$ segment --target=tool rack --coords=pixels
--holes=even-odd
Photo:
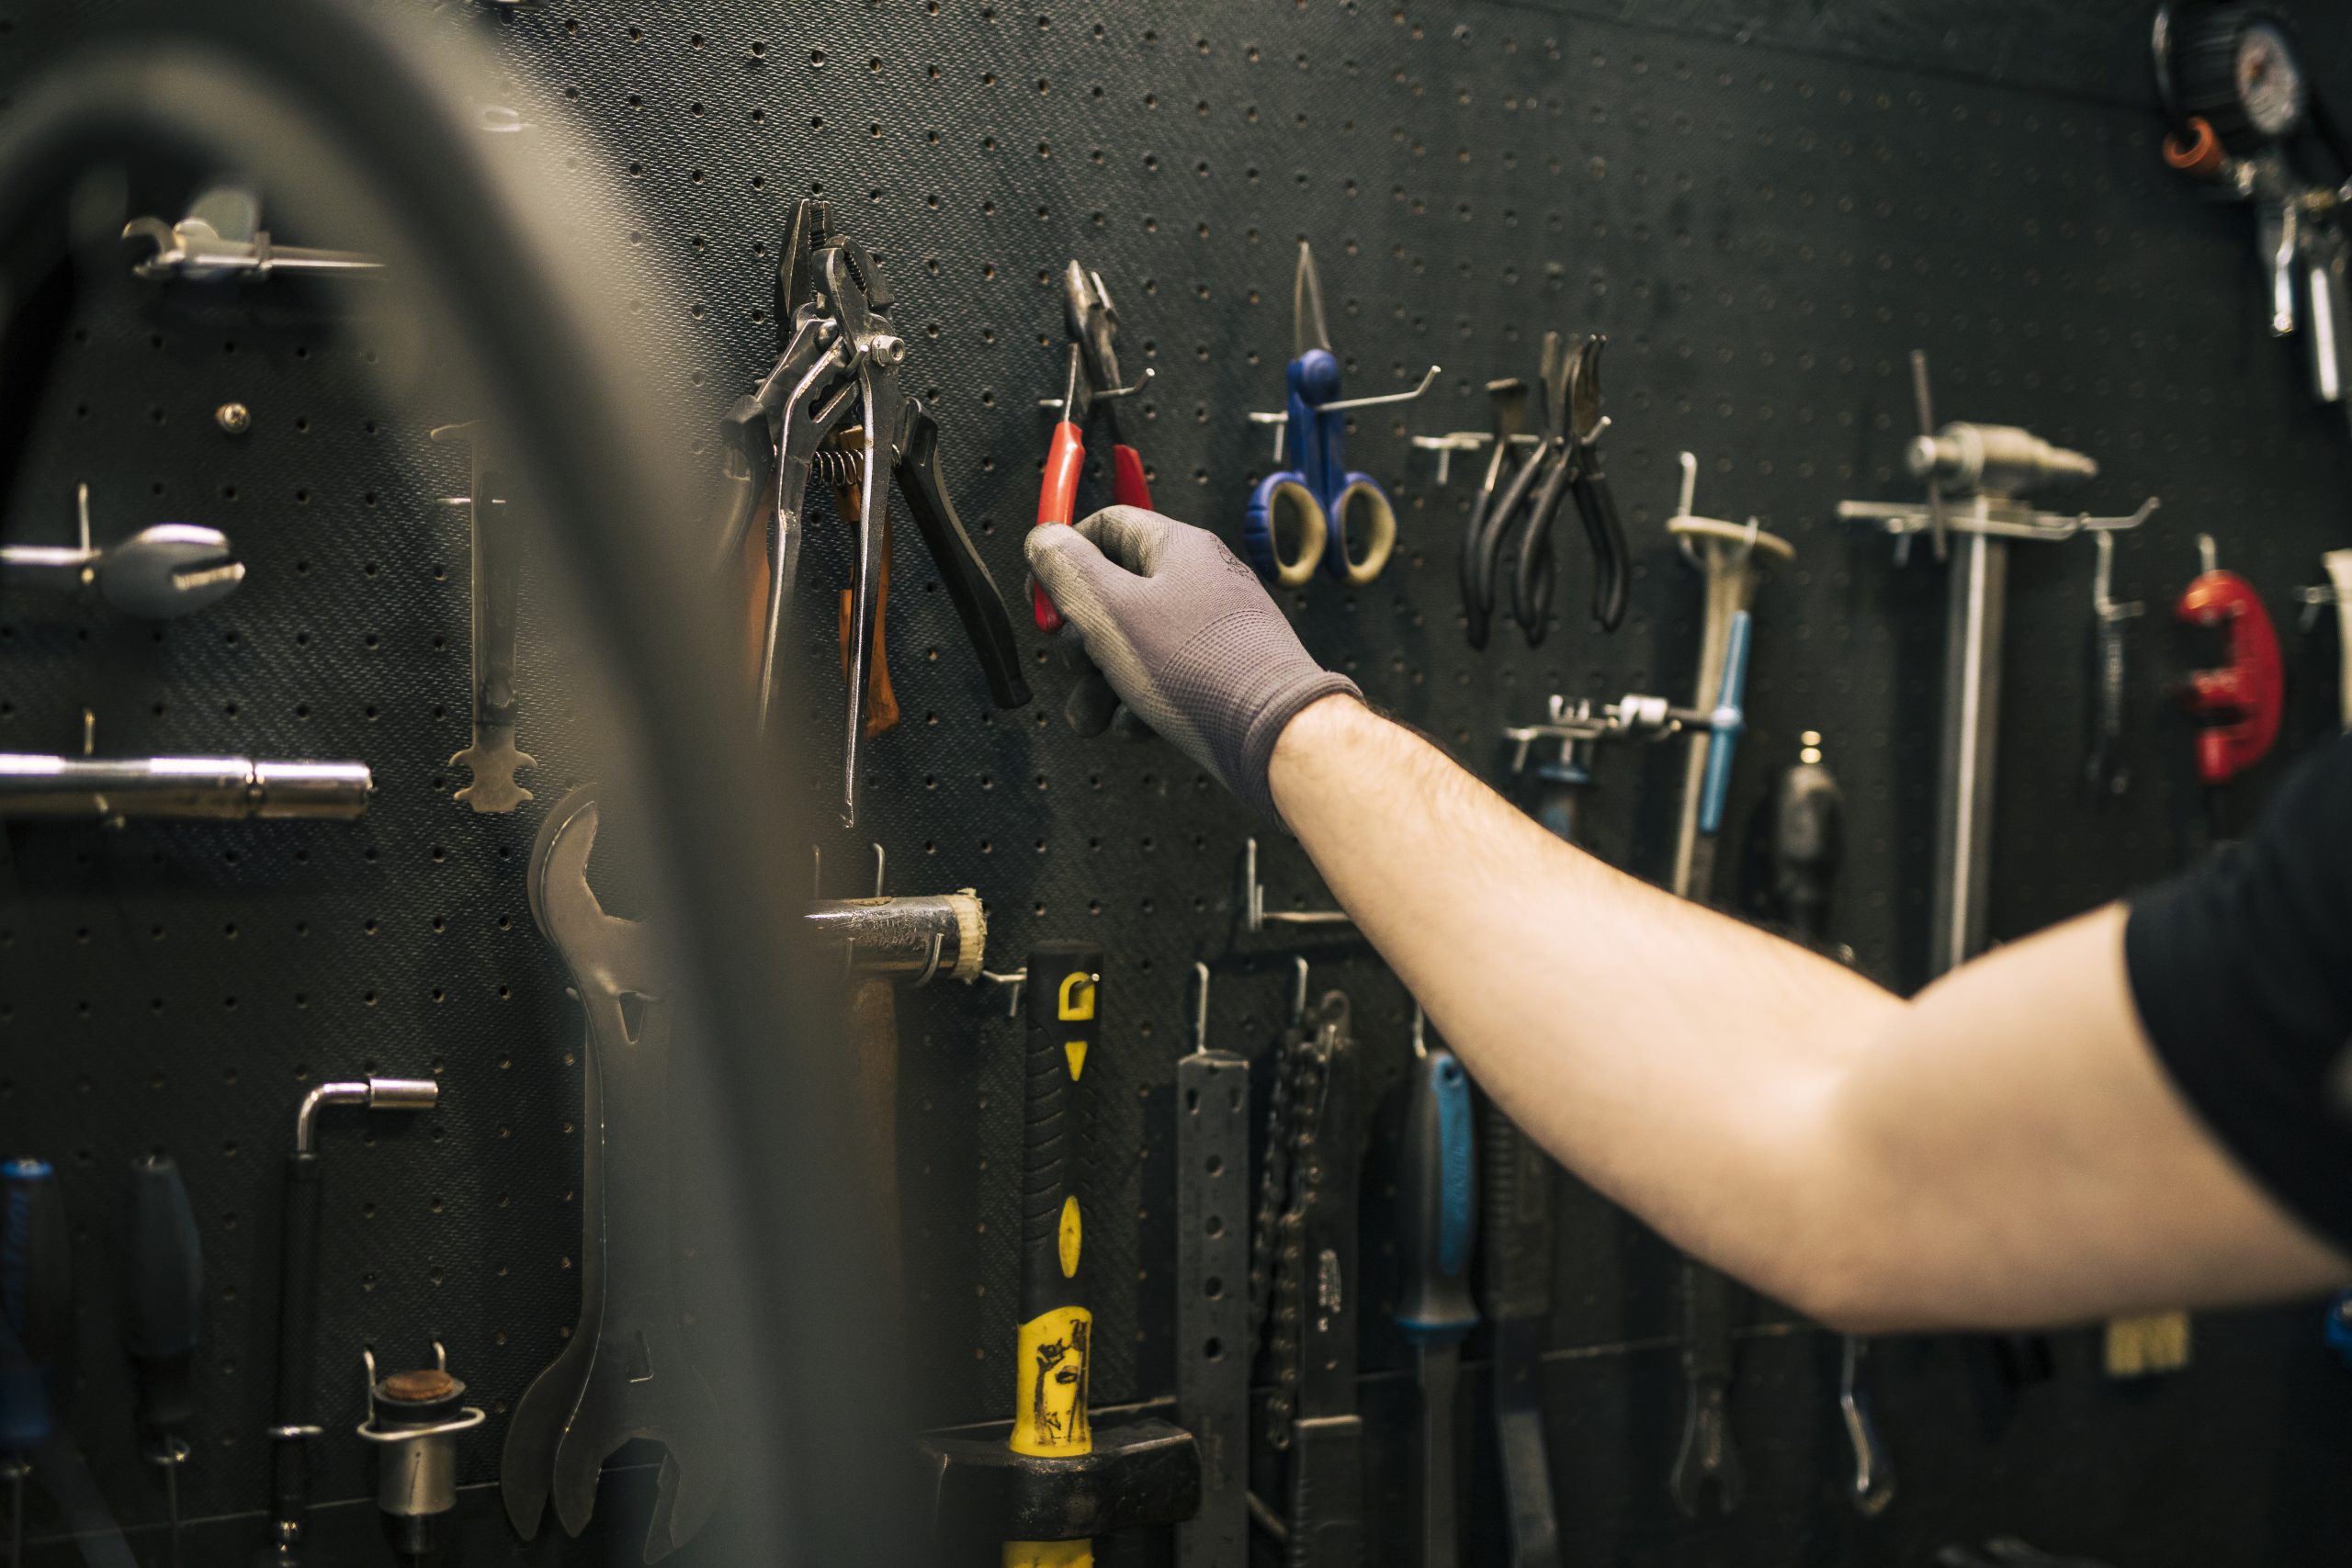
[[[795,195],[828,191],[893,266],[961,513],[1013,608],[1046,432],[1036,401],[1061,387],[1058,277],[1076,254],[1118,293],[1129,376],[1158,372],[1124,411],[1162,508],[1235,537],[1267,444],[1242,413],[1279,398],[1295,242],[1317,243],[1352,392],[1401,389],[1442,361],[1427,404],[1363,423],[1351,452],[1396,499],[1397,558],[1363,589],[1317,582],[1290,600],[1306,646],[1489,780],[1508,777],[1500,729],[1541,716],[1548,694],[1689,690],[1699,594],[1665,535],[1684,447],[1702,455],[1706,491],[1798,546],[1761,591],[1735,825],[1808,729],[1835,746],[1852,841],[1834,931],[1867,972],[1902,987],[1924,976],[1942,591],[1934,572],[1887,573],[1882,540],[1836,520],[1840,496],[1895,492],[1910,424],[1907,350],[1933,352],[1946,414],[2014,422],[2103,459],[2091,509],[2165,508],[2116,547],[2116,595],[2158,601],[2189,572],[2199,531],[2280,604],[2337,532],[2352,450],[2247,310],[2205,308],[2251,288],[2240,214],[2184,201],[2157,156],[2135,3],[2043,9],[2032,28],[1959,0],[1891,16],[1700,3],[1661,26],[1616,0],[1080,7],[895,0],[779,12],[710,1],[552,0],[536,7],[442,6],[436,25],[492,37],[514,114],[631,200],[599,241],[640,248],[691,302],[672,327],[711,416],[774,356],[768,248]],[[576,1310],[579,1018],[526,910],[520,870],[540,812],[561,795],[560,649],[524,638],[525,747],[544,760],[516,816],[476,816],[451,802],[469,700],[463,459],[384,413],[365,376],[399,345],[351,341],[260,286],[194,306],[123,269],[86,281],[10,517],[70,539],[73,491],[229,530],[250,578],[224,604],[158,628],[33,591],[0,590],[0,749],[71,751],[90,707],[114,752],[217,748],[226,728],[254,754],[363,757],[379,790],[361,822],[0,828],[0,1141],[55,1159],[87,1270],[73,1430],[142,1554],[163,1507],[134,1451],[104,1252],[126,1162],[164,1145],[187,1172],[211,1277],[194,1459],[181,1481],[193,1562],[242,1561],[266,1486],[272,1168],[302,1085],[368,1063],[440,1078],[441,1108],[337,1149],[320,1312],[321,1421],[340,1436],[362,1419],[358,1345],[443,1342],[489,1419],[459,1442],[464,1540],[486,1562],[504,1549],[493,1482],[503,1418]],[[1564,1181],[1545,1401],[1568,1562],[1914,1563],[1943,1540],[2009,1531],[2132,1563],[2324,1560],[2352,1530],[2344,1378],[2301,1308],[2210,1319],[2189,1371],[2144,1392],[2102,1382],[2088,1334],[2061,1337],[2057,1382],[2006,1393],[1960,1339],[1892,1340],[1876,1357],[1881,1416],[1903,1469],[1902,1500],[1876,1521],[1846,1508],[1834,1337],[1743,1298],[1734,1418],[1750,1469],[1742,1512],[1699,1527],[1672,1516],[1674,1255],[1638,1225]],[[821,828],[828,864],[856,867],[879,840],[901,885],[981,889],[999,970],[1038,938],[1080,935],[1106,948],[1119,998],[1100,1056],[1107,1143],[1131,1154],[1098,1232],[1096,1403],[1149,1406],[1172,1395],[1170,1100],[1196,959],[1215,968],[1213,1039],[1257,1054],[1284,1018],[1295,953],[1353,999],[1374,1097],[1404,1065],[1409,999],[1349,929],[1251,922],[1235,869],[1248,838],[1275,909],[1332,907],[1303,856],[1166,748],[1068,735],[1053,666],[1032,709],[989,712],[923,556],[901,528],[890,644],[906,723],[869,745],[855,839]],[[1611,471],[1636,558],[1630,620],[1609,640],[1585,625],[1582,555],[1564,549],[1563,618],[1543,649],[1462,646],[1452,558],[1475,463],[1442,485],[1408,434],[1481,427],[1487,378],[1528,373],[1545,329],[1611,333]],[[924,1421],[944,1428],[1007,1416],[1014,1292],[1011,1170],[1019,1140],[1019,1032],[989,986],[904,993],[901,1122]],[[2012,581],[1992,931],[2017,935],[2163,875],[2197,795],[2151,683],[2141,686],[2131,794],[2082,796],[2089,546],[2019,558]],[[1662,880],[1680,755],[1668,747],[1612,757],[1586,819],[1604,857]],[[1413,1470],[1408,1350],[1375,1311],[1363,1339],[1371,1499],[1403,1495]],[[830,612],[786,637],[805,669],[811,799],[821,803],[839,740]],[[372,1544],[367,1444],[319,1443],[316,1497]],[[50,15],[17,23],[0,69],[21,82],[74,25]],[[2314,69],[2352,70],[2352,26],[2308,6]],[[2290,711],[2286,753],[2333,726],[2319,666]],[[543,1533],[533,1560],[578,1562],[635,1538],[602,1523],[580,1546]],[[1464,1517],[1500,1523],[1476,1448]],[[815,527],[803,577],[832,573],[839,531]],[[1160,1562],[1142,1537],[1102,1543],[1105,1562]],[[1409,1550],[1403,1525],[1369,1531],[1375,1564]]]

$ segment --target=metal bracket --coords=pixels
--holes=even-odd
[[[1353,919],[1341,910],[1268,910],[1265,906],[1265,891],[1258,874],[1258,841],[1253,836],[1245,841],[1242,879],[1243,883],[1245,930],[1253,933],[1261,932],[1269,923],[1310,927],[1353,926]]]
[[[1363,408],[1412,401],[1426,395],[1442,371],[1441,366],[1432,363],[1416,388],[1404,391],[1340,400],[1315,406],[1317,413],[1348,412]],[[1289,414],[1286,410],[1278,412],[1249,412],[1246,416],[1250,423],[1274,426],[1274,462],[1283,461],[1285,433]]]

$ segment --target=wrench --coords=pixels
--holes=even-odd
[[[470,519],[471,667],[474,684],[472,743],[451,757],[450,764],[469,767],[471,781],[453,794],[480,814],[508,813],[534,795],[514,779],[517,768],[535,765],[535,759],[518,750],[515,741],[518,709],[515,682],[515,651],[521,568],[514,526],[490,438],[480,421],[437,427],[428,434],[436,442],[465,438],[472,450],[469,505]]]
[[[503,1449],[501,1486],[510,1522],[526,1540],[534,1536],[548,1501],[568,1535],[578,1537],[590,1519],[602,1462],[632,1438],[648,1438],[667,1445],[643,1561],[654,1562],[692,1538],[707,1521],[723,1486],[729,1451],[717,1402],[686,1354],[669,1247],[672,1208],[667,1084],[671,1019],[653,939],[645,924],[605,915],[586,878],[600,817],[592,784],[567,795],[548,817],[534,846],[527,889],[534,918],[566,963],[587,1019],[582,1201],[582,1315],[571,1340],[517,1403]]]
[[[92,545],[87,484],[76,489],[78,544],[71,547],[0,546],[0,567],[68,574],[74,582],[94,581],[103,598],[119,611],[143,619],[170,619],[203,609],[234,590],[244,579],[246,568],[235,559],[228,538],[218,530],[183,523],[154,524],[117,543],[102,547]]]
[[[185,276],[201,279],[234,275],[259,280],[281,271],[350,275],[379,272],[385,264],[379,258],[366,254],[275,244],[266,230],[256,231],[249,240],[223,238],[207,220],[192,215],[171,226],[153,215],[132,219],[122,231],[122,239],[143,239],[154,246],[153,254],[133,265],[134,275],[143,278],[159,279]]]

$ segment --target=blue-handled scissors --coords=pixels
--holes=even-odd
[[[1295,355],[1287,369],[1287,427],[1298,455],[1299,468],[1273,472],[1257,485],[1245,513],[1244,541],[1250,558],[1260,571],[1286,588],[1304,585],[1320,564],[1329,574],[1356,585],[1371,581],[1385,569],[1394,550],[1396,530],[1396,510],[1384,490],[1367,475],[1347,469],[1344,449],[1346,411],[1419,397],[1439,371],[1433,365],[1419,388],[1409,392],[1340,400],[1340,364],[1329,343],[1317,275],[1309,244],[1301,241],[1295,286]]]

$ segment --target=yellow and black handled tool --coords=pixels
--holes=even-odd
[[[1028,954],[1023,1148],[1021,1173],[1021,1295],[1016,1361],[1016,1400],[1010,1447],[1017,1454],[1045,1460],[1089,1455],[1094,1447],[1087,1404],[1092,1331],[1084,1260],[1083,1151],[1089,1142],[1084,1074],[1098,1034],[1103,950],[1085,942],[1039,943]],[[1003,1550],[1003,1568],[1091,1568],[1091,1540],[1007,1540]]]

